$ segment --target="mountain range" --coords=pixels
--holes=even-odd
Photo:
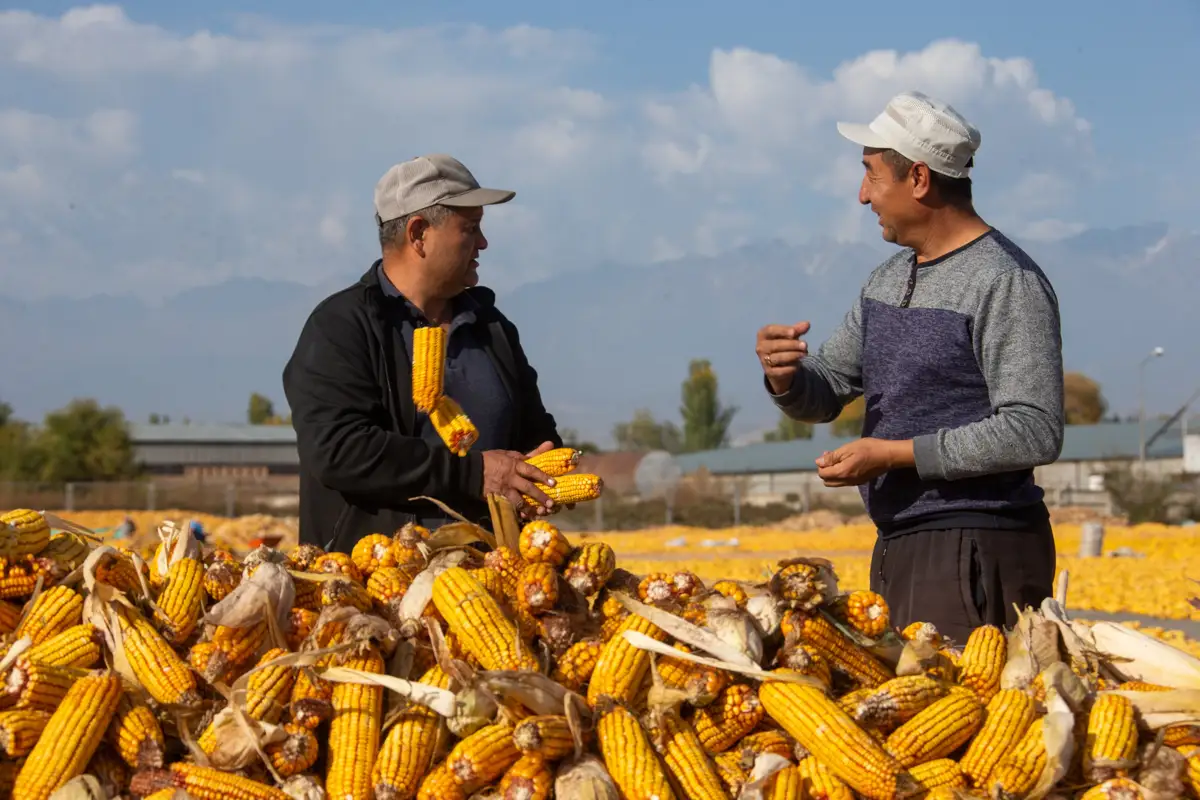
[[[889,254],[889,247],[822,240],[801,244],[762,241],[716,256],[693,256],[647,265],[604,264],[523,285],[500,295],[501,309],[520,326],[522,341],[539,373],[546,401],[563,426],[577,429],[583,437],[609,445],[612,426],[640,408],[677,420],[680,386],[691,358],[709,358],[719,377],[723,400],[739,407],[731,432],[736,441],[754,440],[775,423],[776,413],[763,392],[753,349],[756,331],[763,323],[811,321],[810,345],[814,350],[839,322],[869,272]],[[321,286],[246,278],[182,292],[154,305],[131,296],[27,300],[0,296],[0,398],[14,406],[18,417],[34,420],[79,395],[122,407],[131,419],[144,420],[152,411],[197,421],[242,421],[250,392],[267,394],[285,411],[280,374],[300,327],[315,302],[361,274],[355,271]],[[1054,284],[1061,303],[1067,368],[1082,371],[1100,382],[1112,408],[1124,414],[1137,412],[1139,361],[1157,345],[1166,348],[1166,357],[1146,368],[1147,409],[1171,414],[1200,383],[1200,339],[1195,332],[1198,235],[1150,224],[1113,229],[1092,229],[1055,242],[1019,242],[1042,266]]]

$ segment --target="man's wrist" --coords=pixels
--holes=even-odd
[[[915,468],[914,443],[912,439],[891,441],[888,443],[887,460],[889,470],[909,468]]]

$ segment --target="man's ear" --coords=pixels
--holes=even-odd
[[[925,163],[917,162],[912,167],[909,174],[909,182],[914,198],[922,199],[928,195],[931,189],[931,172],[929,168]]]
[[[424,255],[424,236],[429,227],[428,222],[420,216],[413,216],[408,221],[406,227],[406,239],[408,242],[419,255]]]

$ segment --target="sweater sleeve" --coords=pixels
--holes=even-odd
[[[828,340],[822,344],[817,353],[802,359],[791,386],[784,394],[774,394],[764,375],[764,385],[777,406],[791,419],[813,423],[822,423],[834,420],[845,405],[862,393],[862,293],[855,302]]]
[[[961,427],[941,430],[914,439],[914,457],[920,478],[952,480],[1031,468],[1056,461],[1061,451],[1065,421],[1060,317],[1056,297],[1045,277],[1030,269],[1011,269],[998,276],[984,293],[974,319],[975,350],[988,387],[992,408],[991,416]]]

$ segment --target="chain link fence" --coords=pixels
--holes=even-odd
[[[143,510],[148,511],[175,509],[232,517],[252,514],[295,515],[298,509],[298,495],[295,488],[269,482],[183,481],[162,481],[146,480],[122,482],[76,482],[61,484],[25,482],[0,482],[0,509],[27,508],[71,511],[96,510]]]

